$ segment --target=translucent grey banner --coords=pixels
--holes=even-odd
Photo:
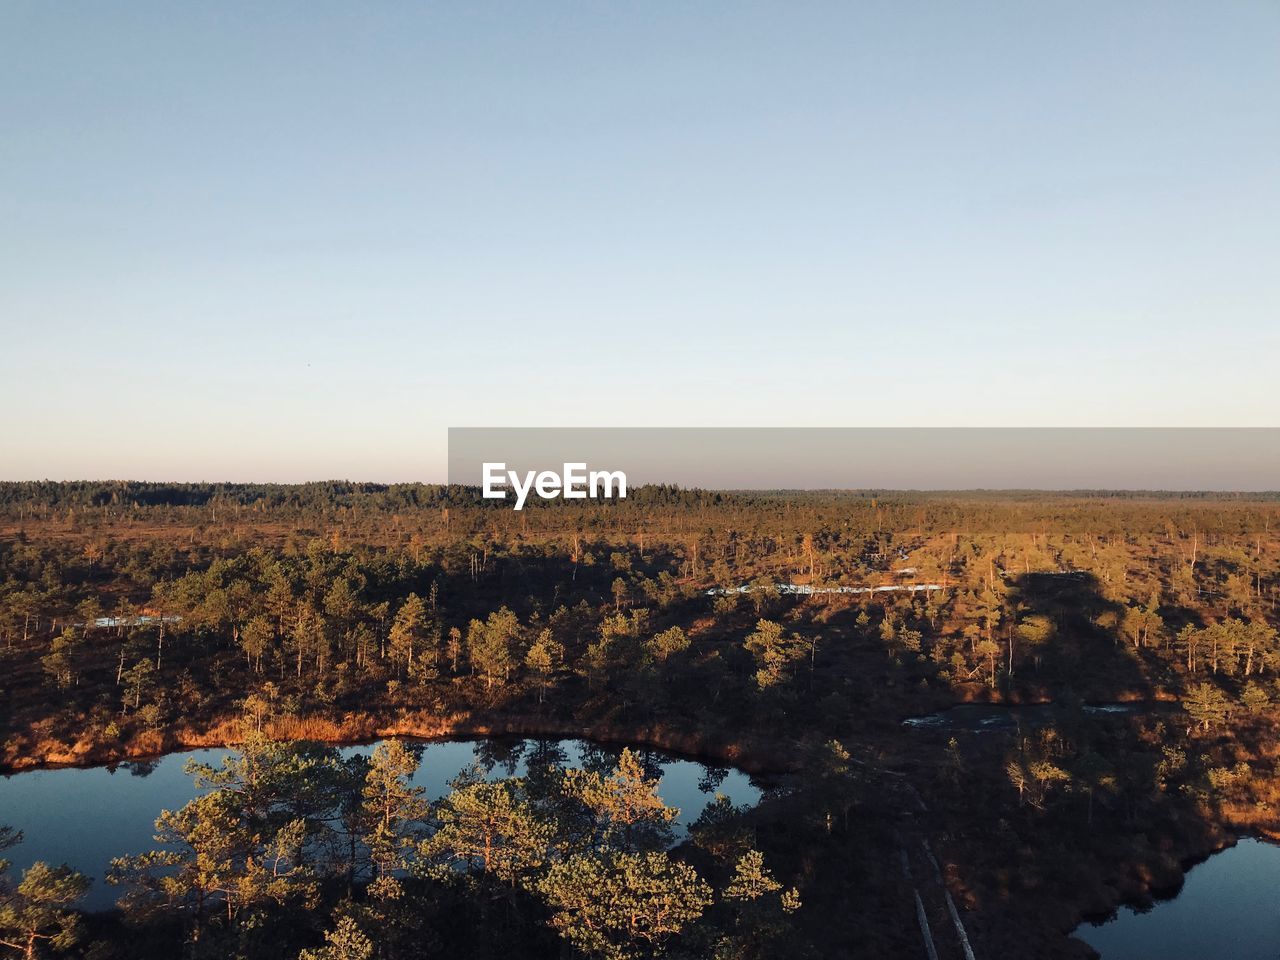
[[[1280,428],[450,428],[449,433],[449,483],[482,486],[487,463],[491,476],[549,471],[563,476],[566,464],[580,465],[588,472],[623,472],[628,485],[665,484],[723,490],[838,489],[926,490],[1128,490],[1264,492],[1280,489]],[[583,482],[575,466],[569,478]]]

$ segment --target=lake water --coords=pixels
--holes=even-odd
[[[1105,960],[1274,960],[1280,955],[1280,846],[1247,839],[1214,855],[1188,872],[1184,885],[1174,899],[1158,902],[1145,913],[1123,906],[1114,918],[1098,926],[1083,924],[1074,935],[1095,948]]]
[[[12,877],[36,860],[69,864],[95,880],[84,903],[87,909],[111,908],[123,890],[102,881],[109,861],[116,856],[141,853],[153,848],[154,820],[163,809],[178,809],[195,795],[194,783],[182,770],[188,758],[218,766],[230,749],[207,749],[168,755],[157,760],[103,767],[27,771],[0,778],[0,822],[23,831],[25,841],[5,854],[13,862]],[[574,741],[493,740],[420,743],[422,759],[414,780],[432,800],[449,792],[448,784],[462,770],[478,761],[491,779],[522,775],[532,754],[573,767],[585,767],[603,772],[611,770],[622,748]],[[665,802],[680,809],[677,825],[682,832],[720,792],[737,804],[755,805],[762,792],[745,773],[642,750],[637,751],[654,772],[661,772],[660,794]],[[341,748],[343,756],[372,751],[373,745]]]

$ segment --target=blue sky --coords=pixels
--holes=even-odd
[[[1280,424],[1280,54],[1280,5],[1241,3],[979,3],[43,4],[0,5],[0,331],[4,332],[0,477],[442,480],[448,425],[1215,425]]]

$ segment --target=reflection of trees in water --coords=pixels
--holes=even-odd
[[[689,834],[694,843],[718,858],[735,859],[750,849],[756,838],[747,818],[750,810],[750,805],[735,805],[726,795],[718,793],[706,805],[689,827]]]
[[[610,746],[584,741],[575,741],[579,758],[578,766],[585,770],[607,777],[616,767],[622,749]]]
[[[604,744],[596,744],[580,739],[576,744],[581,759],[576,765],[592,773],[598,773],[603,777],[607,777],[616,769],[623,750],[629,749],[644,769],[645,780],[660,780],[670,758],[643,746],[632,746],[628,748]]]
[[[404,741],[406,747],[408,751],[415,759],[420,767],[429,745],[426,741],[417,740],[415,741]]]
[[[548,773],[555,768],[562,768],[568,765],[569,757],[563,741],[552,739],[537,739],[525,741],[527,778],[536,787],[546,783]]]
[[[118,768],[128,772],[132,777],[144,778],[150,776],[158,767],[160,763],[160,759],[151,759],[147,760],[141,760],[127,761],[118,765]],[[112,772],[117,768],[111,768]]]
[[[645,779],[661,779],[668,759],[649,748],[632,748],[632,753],[638,757],[644,770]]]
[[[474,760],[461,768],[452,779],[447,782],[450,791],[459,791],[486,781],[489,771],[478,761]]]
[[[657,779],[661,778],[669,758],[648,748],[635,746],[629,747],[591,743],[586,741],[575,741],[580,759],[576,765],[587,771],[607,777],[614,772],[624,749],[629,749],[632,755],[640,762],[646,779]]]
[[[729,773],[728,768],[701,764],[703,772],[698,782],[698,788],[700,792],[710,794],[716,792],[723,783]]]
[[[506,777],[514,776],[526,750],[526,741],[499,738],[476,741],[473,750],[476,761],[490,774],[500,767]]]

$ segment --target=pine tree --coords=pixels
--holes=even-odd
[[[59,951],[68,949],[78,942],[82,934],[78,916],[73,910],[75,903],[84,896],[90,884],[89,879],[65,865],[55,867],[38,860],[28,868],[14,890],[0,899],[0,945],[15,950],[25,960],[34,960],[39,954],[40,944],[47,943]]]
[[[415,593],[410,593],[396,615],[388,637],[391,657],[400,666],[402,675],[412,672],[416,647],[426,622],[426,610],[424,602]]]
[[[692,867],[661,852],[637,853],[611,851],[594,855],[576,855],[553,865],[535,887],[552,909],[551,925],[575,948],[602,960],[630,960],[657,952],[670,939],[700,917],[712,901],[712,891]]]
[[[755,629],[747,638],[744,645],[754,658],[759,668],[756,675],[757,686],[762,690],[779,685],[786,679],[792,666],[805,658],[807,650],[804,644],[795,637],[785,632],[782,626],[775,622],[763,619],[758,621]]]
[[[540,817],[523,793],[524,780],[493,782],[474,782],[459,786],[441,801],[435,812],[438,829],[422,847],[423,855],[438,862],[464,866],[468,871],[487,873],[510,885],[545,863],[555,836],[554,826]]]
[[[468,653],[473,665],[485,678],[487,690],[495,680],[506,678],[512,665],[512,645],[519,631],[519,622],[514,613],[504,606],[492,613],[483,624],[473,620],[468,635]]]
[[[544,700],[545,692],[555,671],[560,667],[564,653],[563,648],[554,638],[550,629],[543,629],[525,657],[525,665],[530,671],[538,688],[538,701],[540,705]]]
[[[1211,727],[1224,723],[1230,713],[1230,704],[1225,695],[1215,684],[1203,682],[1192,685],[1183,700],[1183,707],[1192,720],[1203,730],[1208,731]]]
[[[375,944],[364,933],[357,922],[352,917],[344,916],[339,918],[333,929],[325,932],[325,946],[311,950],[303,950],[299,955],[298,960],[372,960],[375,953]]]
[[[407,866],[406,856],[416,841],[428,811],[424,788],[412,785],[411,779],[418,768],[418,760],[401,740],[387,740],[379,744],[372,753],[362,794],[364,814],[368,825],[364,839],[378,875],[384,877]]]
[[[607,777],[585,771],[566,771],[565,790],[580,799],[590,811],[595,821],[594,833],[599,844],[619,846],[626,849],[663,849],[672,842],[671,825],[679,813],[678,809],[666,805],[658,793],[659,780],[648,778],[639,757],[628,748],[623,750],[613,773]]]

